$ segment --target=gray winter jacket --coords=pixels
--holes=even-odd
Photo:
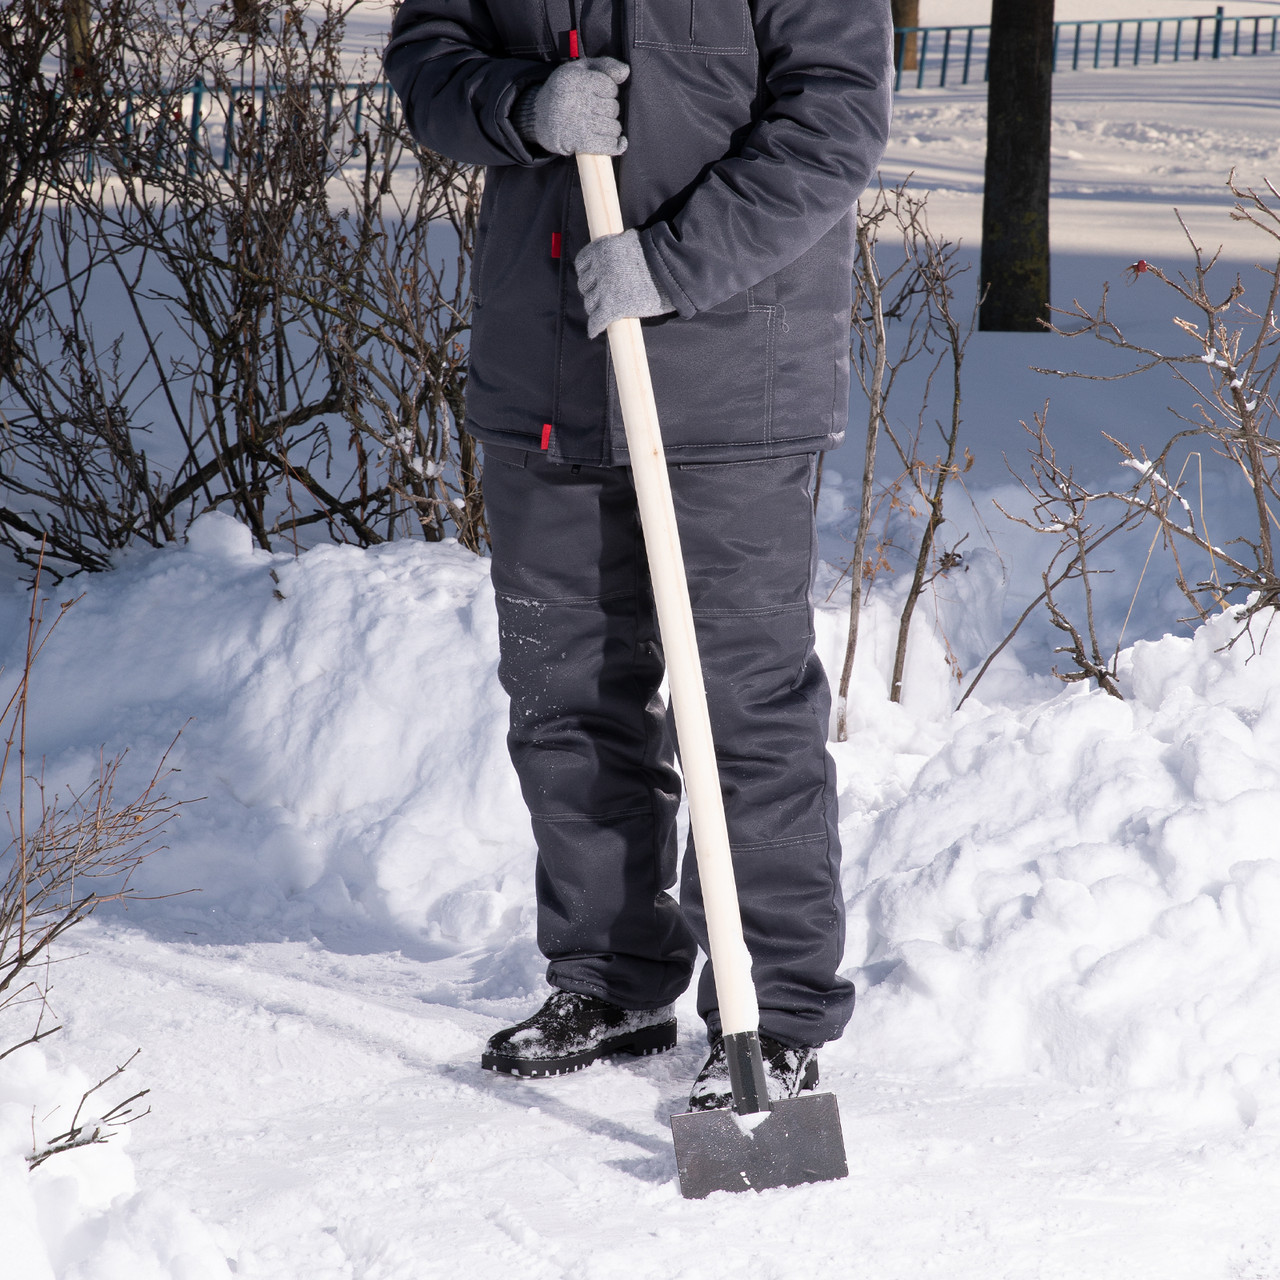
[[[847,419],[852,206],[875,170],[888,136],[892,33],[889,0],[403,0],[384,59],[415,136],[428,148],[487,169],[474,268],[474,304],[467,426],[481,440],[546,450],[551,459],[603,464],[626,462],[626,445],[604,337],[589,341],[571,262],[588,237],[574,159],[531,154],[508,117],[522,89],[539,82],[569,53],[571,29],[584,56],[613,55],[632,67],[621,97],[628,148],[617,164],[624,222],[640,229],[647,259],[678,313],[643,323],[665,442],[672,460],[716,461],[786,455],[831,447],[841,440]]]

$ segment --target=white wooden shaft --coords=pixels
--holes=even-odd
[[[727,1034],[758,1030],[759,1017],[749,954],[745,946],[707,702],[659,422],[639,319],[621,319],[609,325],[607,332],[622,411],[664,653],[688,799],[723,1031]],[[624,231],[612,161],[608,156],[578,154],[577,159],[592,240]]]

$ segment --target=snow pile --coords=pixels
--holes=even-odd
[[[137,1190],[133,1164],[126,1151],[128,1131],[117,1131],[109,1142],[58,1154],[29,1173],[25,1157],[68,1127],[81,1096],[92,1083],[79,1069],[54,1066],[39,1047],[29,1046],[8,1056],[0,1066],[0,1204],[3,1208],[4,1274],[24,1280],[181,1280],[217,1280],[232,1274],[209,1232],[188,1210],[163,1193]]]
[[[234,939],[325,936],[372,946],[406,945],[414,939],[481,942],[509,916],[517,926],[529,899],[524,857],[514,879],[504,868],[529,836],[503,746],[505,705],[496,683],[496,626],[486,564],[458,548],[403,544],[370,553],[325,546],[298,560],[253,550],[246,528],[213,514],[195,524],[183,549],[131,556],[114,574],[63,584],[58,599],[82,598],[67,612],[32,672],[28,750],[51,788],[82,787],[98,767],[99,751],[128,748],[117,795],[138,793],[180,729],[164,788],[171,798],[193,800],[169,823],[168,844],[133,880],[139,894],[181,894],[130,906],[129,918],[167,936]],[[7,1271],[23,1280],[196,1280],[229,1274],[223,1255],[190,1212],[148,1186],[138,1195],[125,1129],[105,1144],[56,1156],[30,1175],[23,1157],[67,1124],[90,1079],[56,1057],[90,1010],[58,980],[59,1016],[72,1028],[51,1040],[49,1054],[31,1046],[0,1061],[0,1187]],[[20,668],[28,599],[18,588],[0,616],[0,661],[9,673]],[[532,986],[540,969],[527,938],[514,960],[494,957],[493,967]],[[148,1044],[130,1088],[174,1083],[156,1075],[155,1044]],[[19,1038],[21,1007],[0,1019],[0,1050]],[[78,951],[84,925],[59,954]]]
[[[1226,614],[1186,638],[1139,643],[1123,656],[1124,702],[1079,687],[1026,710],[962,710],[941,749],[922,764],[903,798],[847,823],[852,920],[848,958],[872,984],[855,1022],[861,1056],[881,1062],[956,1064],[970,1077],[997,1078],[1037,1072],[1074,1083],[1171,1092],[1167,1100],[1181,1106],[1198,1097],[1209,1114],[1254,1122],[1261,1100],[1280,1100],[1280,861],[1275,858],[1274,825],[1280,806],[1280,650],[1273,643],[1254,656],[1248,639],[1227,650],[1238,625]],[[866,732],[845,757],[846,770],[876,743]]]
[[[23,1278],[218,1277],[232,1256],[242,1274],[282,1275],[273,1250],[344,1248],[368,1260],[367,1223],[350,1208],[379,1193],[374,1170],[355,1201],[345,1181],[351,1131],[369,1131],[380,1161],[393,1151],[410,1224],[444,1169],[470,1202],[478,1123],[509,1132],[508,1104],[546,1106],[561,1149],[595,1188],[604,1131],[620,1164],[606,1175],[617,1212],[634,1201],[633,1125],[651,1195],[676,1196],[665,1118],[678,1107],[701,1054],[686,998],[683,1047],[668,1060],[602,1069],[537,1092],[484,1077],[474,1063],[484,1036],[529,1005],[542,969],[532,938],[533,842],[504,750],[505,700],[496,686],[496,628],[486,563],[453,546],[322,547],[295,558],[254,551],[244,529],[217,515],[198,522],[186,547],[131,556],[117,572],[65,585],[84,596],[67,614],[33,674],[29,748],[52,782],[85,777],[101,746],[130,746],[129,781],[142,784],[179,727],[169,794],[190,799],[137,884],[145,893],[201,890],[104,913],[69,944],[89,956],[58,977],[69,1028],[52,1043],[87,1069],[123,1044],[144,1046],[137,1087],[152,1086],[158,1112],[127,1136],[152,1141],[141,1195],[124,1142],[57,1157],[29,1179],[30,1119],[75,1102],[86,1082],[33,1047],[0,1063],[0,1190]],[[1280,1113],[1279,867],[1270,833],[1280,794],[1280,647],[1223,649],[1235,625],[1225,616],[1187,638],[1137,644],[1123,656],[1124,701],[1005,672],[955,715],[956,686],[925,613],[918,622],[902,707],[885,700],[897,609],[887,592],[865,614],[849,743],[838,746],[851,937],[845,961],[862,994],[849,1036],[824,1051],[824,1074],[858,1116],[880,1095],[862,1082],[896,1072],[954,1082],[1097,1086],[1131,1109],[1178,1113],[1234,1134]],[[531,1120],[486,1205],[517,1196],[543,1143]],[[947,608],[969,604],[976,646],[994,579],[978,557]],[[845,617],[837,594],[818,618],[824,659],[836,670]],[[0,660],[20,653],[25,598],[15,593],[0,633]],[[600,1088],[630,1119],[584,1135],[569,1119],[596,1114]],[[279,1225],[318,1195],[314,1211],[291,1235]],[[173,1179],[181,1198],[156,1196]]]
[[[129,778],[140,784],[180,730],[167,794],[197,801],[174,822],[170,851],[148,863],[135,885],[148,894],[201,892],[131,909],[139,916],[243,936],[309,936],[336,925],[471,944],[489,938],[526,899],[528,827],[504,750],[506,699],[496,684],[496,621],[486,563],[458,547],[404,542],[370,551],[323,545],[298,558],[255,550],[246,528],[217,513],[196,521],[183,548],[134,556],[110,576],[67,584],[62,596],[84,593],[39,661],[32,684],[32,756],[44,756],[51,780],[74,779],[95,765],[99,744],[130,746]],[[25,602],[7,619],[16,632]]]
[[[851,935],[846,959],[865,994],[852,1034],[866,1061],[934,1064],[990,1080],[1037,1072],[1059,1080],[1140,1090],[1178,1086],[1248,1119],[1275,1088],[1280,1050],[1280,934],[1267,926],[1280,910],[1280,866],[1268,837],[1280,797],[1280,647],[1223,649],[1235,625],[1225,616],[1189,638],[1138,644],[1124,655],[1125,702],[1077,686],[1031,705],[1023,701],[950,713],[956,689],[924,614],[918,619],[903,708],[884,700],[896,613],[882,596],[867,611],[853,703],[853,741],[838,749]],[[496,630],[486,563],[453,546],[321,547],[296,559],[252,550],[246,529],[214,515],[195,524],[187,548],[138,555],[112,576],[90,579],[35,672],[33,730],[55,781],[84,768],[102,742],[130,744],[139,778],[186,720],[169,793],[201,798],[173,822],[170,849],[145,867],[143,892],[202,891],[132,907],[133,917],[163,935],[226,942],[295,938],[436,956],[471,950],[470,999],[508,1000],[538,990],[541,965],[532,942],[532,841],[503,745],[505,701],[496,684]],[[836,670],[844,618],[833,599],[819,620],[828,666]],[[969,594],[991,588],[977,560]]]

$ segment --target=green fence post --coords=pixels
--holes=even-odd
[[[194,174],[196,170],[196,159],[200,129],[204,85],[203,80],[198,78],[193,86],[192,95],[193,99],[188,141],[187,160],[187,174]]]

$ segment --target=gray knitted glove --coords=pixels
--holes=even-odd
[[[586,305],[589,337],[595,339],[612,321],[623,318],[656,316],[677,310],[650,271],[637,231],[630,229],[619,234],[606,236],[591,242],[576,255],[574,262],[580,292]]]
[[[543,84],[525,90],[518,98],[511,112],[511,121],[523,141],[534,143],[545,151],[559,156],[578,153],[620,155],[627,148],[619,120],[618,86],[629,76],[629,67],[614,58],[600,57],[568,61],[558,66]]]

